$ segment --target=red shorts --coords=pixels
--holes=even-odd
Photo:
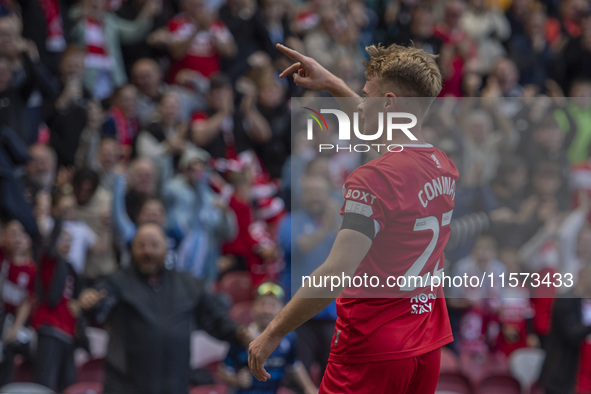
[[[417,357],[395,360],[361,364],[344,364],[329,362],[320,387],[319,394],[403,394],[433,394],[436,389],[439,375],[441,355],[441,348]]]

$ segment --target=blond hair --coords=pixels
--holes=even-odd
[[[393,44],[387,47],[378,44],[365,47],[370,59],[364,63],[366,67],[365,75],[367,79],[376,77],[385,82],[392,82],[395,86],[397,95],[404,97],[437,97],[442,87],[442,79],[440,71],[435,61],[436,56],[428,54],[420,49]]]

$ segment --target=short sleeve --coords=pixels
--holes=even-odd
[[[387,222],[387,216],[392,209],[395,202],[395,196],[391,186],[383,174],[374,167],[362,166],[355,170],[347,179],[344,186],[344,201],[341,211],[341,215],[345,215],[349,213],[358,214],[373,219],[376,226],[376,233],[385,227]]]

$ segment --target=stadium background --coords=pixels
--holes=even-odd
[[[590,260],[587,193],[591,190],[591,3],[585,0],[510,1],[266,0],[115,0],[0,0],[0,189],[0,211],[5,224],[16,217],[31,237],[31,257],[46,243],[58,218],[70,223],[72,244],[68,257],[86,287],[129,262],[128,246],[138,224],[153,221],[165,226],[170,243],[169,268],[187,271],[207,282],[211,292],[223,292],[231,316],[248,324],[253,288],[268,279],[288,285],[290,253],[302,253],[312,266],[323,261],[339,227],[338,210],[344,178],[368,157],[346,153],[318,155],[303,133],[290,130],[289,97],[325,95],[302,90],[277,75],[289,62],[273,46],[282,42],[317,60],[359,92],[363,84],[364,46],[378,42],[417,46],[435,55],[443,75],[443,90],[423,128],[426,138],[453,158],[460,171],[451,237],[446,256],[448,269],[457,272],[476,272],[483,267],[510,272],[576,272]],[[453,391],[498,389],[508,393],[517,384],[532,385],[545,350],[553,347],[550,293],[490,294],[457,294],[448,301],[456,342],[443,352],[442,385]],[[334,310],[328,310],[301,330],[299,355],[318,384],[330,337]],[[99,327],[86,327],[92,352],[77,351],[79,382],[100,382],[106,332]],[[196,333],[194,351],[195,383],[213,383],[207,375],[223,357],[227,346]],[[32,380],[30,361],[17,355],[12,381]],[[298,236],[318,234],[318,241],[305,250],[298,250]],[[576,344],[582,349],[578,367],[589,366],[587,343],[582,336]],[[192,34],[192,23],[204,27]],[[193,23],[181,12],[193,15]]]

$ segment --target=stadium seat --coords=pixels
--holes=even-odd
[[[252,281],[250,273],[245,271],[233,271],[235,272],[230,272],[223,276],[219,284],[219,291],[229,295],[235,304],[241,301],[246,301],[253,300],[252,285]]]
[[[102,383],[104,376],[104,359],[100,358],[101,359],[92,359],[83,364],[78,368],[77,373],[77,377],[78,381],[83,382],[98,382]]]
[[[509,375],[497,375],[495,376],[489,376],[482,380],[478,385],[475,391],[475,394],[521,394],[521,387],[519,382],[513,377]]]
[[[189,394],[226,394],[228,390],[226,386],[224,385],[205,385],[201,386],[194,387],[190,390]]]
[[[229,314],[230,318],[239,323],[243,325],[248,325],[253,322],[252,310],[252,306],[253,302],[251,301],[242,301],[237,303],[230,309]]]
[[[103,390],[103,384],[98,382],[80,382],[68,387],[64,390],[63,394],[102,394]]]
[[[25,383],[22,382],[18,383],[11,383],[0,388],[0,393],[3,394],[56,394],[53,390],[47,387],[38,384],[27,382],[29,383]]]
[[[441,350],[441,363],[440,372],[457,372],[459,369],[459,360],[456,354],[450,349],[444,346]]]
[[[472,394],[472,386],[468,378],[462,374],[458,372],[441,372],[439,378],[436,391],[437,394],[449,393],[460,394]]]
[[[531,387],[538,380],[545,357],[545,353],[542,349],[536,348],[524,348],[516,350],[510,355],[509,362],[509,367],[511,375],[519,381],[524,390]]]

